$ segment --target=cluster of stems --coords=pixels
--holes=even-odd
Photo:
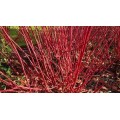
[[[0,82],[4,83],[7,86],[6,89],[1,89],[0,92],[61,92],[66,93],[64,92],[70,93],[89,92],[89,89],[87,89],[87,84],[92,81],[95,74],[99,74],[104,71],[117,60],[119,60],[120,56],[120,27],[103,27],[83,26],[81,27],[77,26],[73,26],[47,27],[43,26],[40,30],[36,25],[33,30],[33,28],[29,26],[21,26],[18,30],[19,37],[17,41],[10,36],[10,29],[7,27],[0,27],[1,35],[12,50],[11,56],[8,59],[9,66],[11,67],[13,73],[20,76],[25,76],[20,79],[20,84],[17,84],[12,78],[7,76],[4,72],[0,71],[0,75],[4,76],[5,79],[0,78]],[[96,84],[92,92],[99,92],[103,86],[107,86],[104,80],[96,77]],[[25,42],[25,46],[23,47],[16,42],[20,40]],[[4,53],[0,52],[0,56]],[[16,68],[17,65],[20,68]]]

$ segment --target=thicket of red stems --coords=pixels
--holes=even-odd
[[[91,81],[94,75],[94,74],[98,74],[103,71],[107,69],[111,64],[120,58],[120,27],[93,27],[89,26],[83,27],[68,27],[63,26],[59,27],[42,27],[42,30],[39,30],[36,26],[34,30],[30,27],[22,27],[18,30],[20,35],[21,35],[20,39],[24,40],[26,44],[26,50],[19,46],[12,38],[9,33],[9,29],[6,27],[0,27],[0,29],[5,40],[9,45],[12,49],[15,59],[12,63],[12,56],[9,60],[10,65],[13,71],[17,74],[21,72],[25,77],[24,79],[21,79],[21,84],[17,85],[12,79],[7,77],[4,72],[0,72],[0,73],[6,77],[6,81],[0,78],[0,82],[3,82],[9,88],[5,90],[1,90],[1,92],[73,92],[71,93],[78,92],[89,92],[86,87],[89,81]],[[94,87],[93,92],[99,92],[102,87],[106,84],[103,79],[97,79],[95,89]],[[20,67],[19,69],[14,66],[16,60],[19,62]],[[36,44],[33,42],[35,40]]]

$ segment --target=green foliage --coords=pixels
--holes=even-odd
[[[2,62],[0,62],[0,70],[4,71],[8,76],[11,76],[11,70],[9,66],[4,66]]]
[[[18,35],[18,30],[16,29],[10,29],[10,35],[14,40]]]
[[[9,32],[10,36],[14,41],[18,36],[19,26],[10,26],[10,31]],[[19,40],[15,41],[19,46],[26,46],[26,44],[24,40],[22,39],[24,38],[19,38]],[[36,40],[35,42],[33,35],[31,33],[30,35],[33,41],[33,44],[36,44]],[[35,30],[35,26],[31,26],[32,30]],[[36,28],[40,29],[38,30],[42,30],[42,28],[40,26]]]
[[[8,59],[10,55],[12,50],[11,49],[7,44],[4,39],[1,39],[1,41],[0,41],[0,50],[2,52],[2,54],[0,54],[0,70],[4,71],[8,76],[11,76],[11,70],[10,67],[7,64],[8,63]],[[2,55],[2,54],[4,54]],[[5,55],[3,56],[3,55]]]
[[[6,40],[2,39],[0,41],[0,49],[3,54],[10,54],[11,53],[11,49],[5,41]]]

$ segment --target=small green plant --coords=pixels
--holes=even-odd
[[[11,76],[11,70],[8,64],[8,60],[11,53],[11,49],[7,44],[4,39],[1,39],[0,42],[0,52],[1,50],[0,57],[0,70],[4,72],[9,76]]]
[[[1,52],[7,55],[9,55],[11,53],[11,49],[5,41],[4,39],[0,39],[0,48]]]

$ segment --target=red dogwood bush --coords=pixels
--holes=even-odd
[[[25,27],[21,26],[18,31],[20,36],[17,40],[21,39],[26,45],[22,47],[11,37],[9,33],[10,29],[7,27],[0,27],[1,33],[4,39],[12,50],[11,56],[8,59],[8,64],[11,69],[13,74],[16,74],[16,76],[24,76],[19,80],[20,84],[19,85],[13,80],[9,77],[3,72],[1,70],[0,74],[6,79],[0,78],[0,82],[4,83],[7,86],[6,89],[1,89],[0,92],[69,92],[73,93],[84,92],[99,92],[104,87],[109,87],[107,88],[118,90],[119,88],[115,88],[110,85],[100,76],[102,72],[108,69],[114,62],[119,61],[120,55],[120,27],[106,27],[80,26],[82,27],[76,26],[72,26],[66,27],[68,26],[54,27],[48,27],[42,26],[41,30],[37,27],[31,28],[33,27]]]

